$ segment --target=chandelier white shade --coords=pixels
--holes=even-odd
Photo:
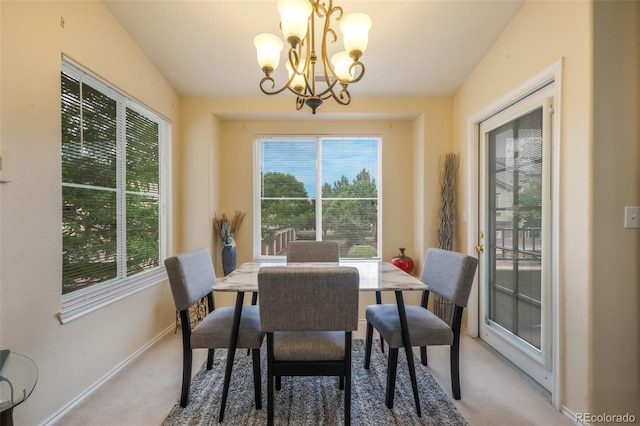
[[[278,10],[280,14],[282,32],[286,40],[291,44],[294,39],[296,43],[303,39],[306,35],[310,16],[312,12],[312,6],[310,2],[306,0],[282,0],[278,2]]]
[[[280,37],[270,34],[259,34],[254,39],[254,44],[257,50],[258,63],[265,75],[260,82],[260,87],[263,93],[271,95],[288,90],[296,96],[296,109],[301,109],[303,105],[309,106],[314,114],[324,100],[332,98],[342,105],[348,105],[352,99],[347,87],[360,80],[364,74],[364,64],[359,60],[367,48],[369,31],[372,23],[370,18],[362,13],[355,13],[345,16],[341,7],[333,5],[333,0],[279,0],[277,8],[280,14],[282,34],[288,45],[285,66],[288,72],[288,80],[278,89],[273,74],[279,64],[284,44]],[[338,41],[337,33],[332,27],[332,21],[339,24],[345,50],[330,55],[330,45]],[[318,22],[320,53],[316,52],[316,18]]]
[[[343,34],[345,50],[351,55],[357,55],[356,61],[366,49],[368,42],[368,32],[371,27],[372,22],[369,16],[361,13],[354,13],[343,18],[340,23],[340,29]]]
[[[254,44],[257,50],[257,57],[258,63],[265,73],[269,76],[271,72],[278,67],[280,59],[280,54],[284,46],[282,40],[276,36],[271,34],[260,34],[254,38]]]

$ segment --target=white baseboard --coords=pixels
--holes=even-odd
[[[167,334],[172,333],[175,329],[175,324],[173,324],[160,333],[150,341],[104,376],[84,391],[46,421],[42,424],[45,426],[53,425],[61,419],[66,414],[74,408],[78,404],[90,395],[104,384],[125,367],[151,347],[159,340]]]
[[[571,421],[574,425],[579,426],[586,426],[587,424],[581,421],[577,420],[575,413],[568,409],[566,406],[562,405],[560,409],[560,412]]]

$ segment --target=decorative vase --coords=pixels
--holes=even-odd
[[[405,248],[400,248],[400,254],[392,258],[389,263],[391,263],[400,269],[408,273],[408,274],[412,274],[414,267],[414,263],[413,259],[405,254]]]
[[[222,250],[222,263],[224,276],[226,276],[232,272],[236,267],[236,250],[235,246],[224,246]]]

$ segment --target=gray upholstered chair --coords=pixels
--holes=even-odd
[[[477,267],[478,259],[461,253],[434,248],[427,250],[421,279],[429,288],[423,294],[421,306],[405,306],[411,346],[421,346],[421,362],[427,366],[426,345],[450,345],[450,355],[452,392],[455,399],[460,399],[459,352],[460,329],[463,310],[467,304]],[[392,408],[395,385],[398,349],[404,347],[398,310],[396,304],[378,304],[368,306],[365,312],[367,327],[365,347],[365,368],[369,369],[373,331],[374,327],[389,345],[387,377],[386,404],[388,408]],[[441,319],[426,308],[430,291],[453,303],[452,318]]]
[[[339,243],[336,241],[325,240],[319,241],[301,241],[300,240],[290,242],[286,250],[287,263],[306,262],[310,262],[335,263],[339,262],[340,253],[339,250]],[[276,379],[276,389],[281,390],[281,378],[279,375]],[[339,385],[342,390],[344,383],[341,377]]]
[[[208,348],[207,369],[213,368],[214,348],[228,348],[234,311],[234,307],[224,307],[215,309],[212,288],[217,281],[209,252],[205,247],[166,258],[165,264],[176,308],[180,314],[182,330],[183,352],[183,367],[182,390],[180,403],[183,408],[188,404],[192,367],[192,349],[201,348]],[[258,306],[243,307],[237,347],[251,349],[253,356],[254,388],[256,409],[261,409],[260,348],[264,339],[264,334],[261,330]],[[189,307],[206,295],[208,303],[208,315],[191,330],[189,315]]]
[[[337,241],[324,240],[320,241],[292,241],[287,248],[287,263],[296,262],[339,262],[340,255],[339,244]],[[375,291],[376,303],[381,304],[381,292]],[[276,389],[280,389],[281,385],[280,377],[276,380]],[[384,346],[382,338],[381,341],[381,349],[384,353]],[[344,386],[341,380],[340,389]]]
[[[339,243],[336,241],[293,241],[288,244],[286,253],[287,263],[300,262],[339,262]],[[255,292],[252,296],[252,305],[257,305],[258,296]],[[280,382],[278,379],[278,390],[280,387]]]
[[[292,241],[287,247],[287,263],[298,262],[339,262],[339,243],[335,241],[322,240],[324,241]]]
[[[260,314],[262,329],[267,334],[267,367],[268,371],[267,392],[267,424],[274,425],[274,376],[337,376],[344,379],[344,425],[350,425],[351,401],[352,332],[357,329],[358,318],[359,274],[357,268],[336,266],[318,267],[288,266],[262,267],[257,275],[261,303]]]

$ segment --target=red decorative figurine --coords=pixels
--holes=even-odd
[[[412,258],[404,254],[405,248],[400,248],[400,254],[397,256],[392,258],[389,263],[391,263],[400,269],[410,274],[412,274],[414,267],[414,262]]]

